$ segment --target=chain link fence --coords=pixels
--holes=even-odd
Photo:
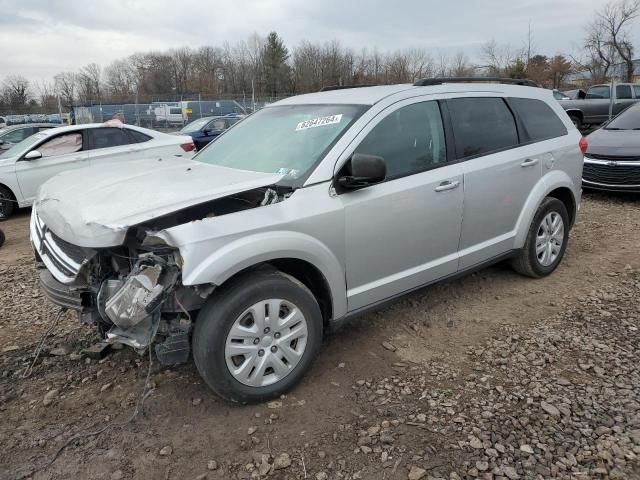
[[[291,95],[253,97],[245,94],[228,95],[218,95],[194,93],[186,94],[171,93],[158,95],[110,97],[103,101],[74,102],[74,104],[61,107],[62,113],[52,113],[38,112],[38,107],[26,106],[20,111],[8,109],[0,110],[0,124],[12,125],[30,123],[53,123],[76,124],[101,123],[117,117],[125,123],[163,131],[177,131],[192,121],[202,118],[220,116],[244,116]]]

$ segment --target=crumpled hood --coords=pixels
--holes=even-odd
[[[592,154],[618,156],[636,156],[640,157],[640,131],[628,130],[613,130],[599,129],[592,133],[588,137],[588,148],[587,152]]]
[[[211,165],[181,158],[159,159],[155,158],[123,164],[102,165],[65,172],[54,177],[42,185],[34,205],[38,216],[51,231],[68,242],[83,247],[96,248],[121,245],[129,227],[183,208],[255,188],[271,185],[282,179],[283,175],[247,171]]]

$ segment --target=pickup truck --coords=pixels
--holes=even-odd
[[[581,129],[589,125],[599,125],[609,120],[609,108],[611,97],[611,86],[608,84],[590,86],[583,99],[561,100],[559,102],[571,119],[577,129]],[[640,84],[622,83],[615,84],[612,115],[615,116],[629,106],[640,101]]]

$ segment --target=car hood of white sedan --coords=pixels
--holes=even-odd
[[[63,240],[82,247],[97,248],[121,245],[129,227],[133,226],[187,207],[251,189],[276,184],[284,175],[240,170],[177,158],[141,160],[125,164],[103,165],[65,172],[54,177],[42,185],[34,205],[37,214],[47,227]]]

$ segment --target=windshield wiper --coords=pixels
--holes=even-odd
[[[606,127],[603,129],[608,130],[624,130],[624,129],[616,127]]]

